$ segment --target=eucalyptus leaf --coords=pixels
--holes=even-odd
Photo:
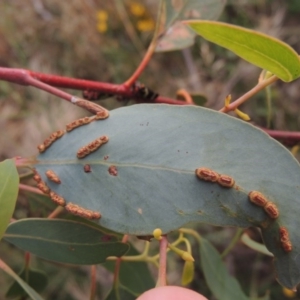
[[[244,233],[241,238],[241,240],[245,245],[254,250],[258,252],[266,255],[274,257],[273,256],[273,254],[269,251],[268,250],[264,245],[253,240],[250,237],[247,233]]]
[[[32,218],[14,222],[8,226],[5,236],[5,240],[26,251],[28,251],[42,258],[57,262],[81,265],[88,265],[101,263],[105,261],[108,256],[122,256],[129,249],[128,245],[119,241],[117,237],[100,230],[94,226],[77,221],[53,219],[42,219]]]
[[[220,255],[214,247],[205,239],[201,237],[200,246],[200,256],[202,269],[207,283],[212,292],[217,299],[222,300],[249,300],[249,298],[245,295],[236,279],[229,274],[222,260]]]
[[[71,202],[84,208],[101,213],[100,225],[114,231],[134,235],[151,235],[155,228],[160,228],[166,233],[192,222],[201,222],[219,226],[260,227],[267,247],[275,256],[275,263],[280,283],[292,289],[300,280],[300,262],[298,254],[300,250],[300,220],[295,212],[299,208],[300,174],[299,164],[287,149],[259,129],[240,120],[221,113],[200,107],[188,106],[148,105],[144,104],[113,110],[108,119],[91,123],[77,128],[63,136],[37,158],[35,166],[41,177],[53,191],[62,196],[67,203]],[[219,173],[232,176],[235,180],[235,188],[225,188],[215,183],[199,180],[195,174],[195,168],[207,167]],[[277,206],[281,216],[276,220],[270,219],[261,207],[256,206],[249,201],[248,195],[251,190],[258,190]],[[76,155],[78,149],[103,135],[108,135],[109,141],[97,150],[82,159],[78,159]],[[286,226],[293,245],[293,252],[285,253],[280,244],[279,226]],[[61,179],[61,184],[52,183],[45,175],[45,171],[52,169]],[[83,167],[88,164],[92,172],[85,172]]]
[[[15,164],[14,160],[10,159],[11,160],[6,160],[0,163],[0,205],[1,209],[0,210],[0,239],[1,239],[8,225],[14,211],[18,193],[19,178],[17,170]]]
[[[19,283],[19,284],[27,294],[33,300],[43,300],[43,298],[31,287],[21,278],[5,263],[1,260],[0,261],[0,269],[1,269],[14,279],[15,281]]]
[[[47,275],[43,272],[39,270],[31,269],[25,270],[27,269],[23,269],[18,276],[22,279],[30,286],[39,293],[43,291],[47,285],[48,280]],[[8,290],[6,294],[6,297],[10,298],[19,297],[23,297],[27,295],[26,291],[23,288],[17,281],[14,281],[13,283]]]
[[[285,43],[277,39],[262,33],[241,27],[225,23],[213,21],[192,20],[183,22],[190,26],[193,30],[204,38],[227,49],[228,49],[247,61],[261,68],[271,72],[284,81],[289,82],[296,79],[300,76],[300,62],[299,57],[295,50]]]

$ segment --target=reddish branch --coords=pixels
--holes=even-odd
[[[79,79],[75,79],[67,77],[44,74],[23,69],[3,68],[0,67],[0,80],[3,80],[18,84],[35,86],[58,96],[68,101],[71,101],[72,95],[64,92],[53,87],[67,88],[79,90],[84,90],[88,89],[98,91],[107,94],[111,94],[128,98],[136,98],[135,92],[131,87],[127,87],[123,84],[113,84],[94,81]],[[292,145],[300,142],[300,132],[294,132],[271,130],[261,128],[273,138],[283,142],[288,145]],[[177,100],[170,98],[159,96],[154,101],[154,103],[163,103],[175,105],[191,105],[184,101]],[[140,103],[144,99],[138,99]]]
[[[117,96],[121,96],[127,98],[137,98],[133,89],[123,84],[113,84],[100,82],[81,79],[77,79],[66,77],[54,75],[45,74],[23,69],[1,68],[0,66],[0,79],[23,85],[28,85],[37,87],[47,91],[60,97],[68,101],[71,101],[72,95],[59,90],[61,94],[58,94],[58,89],[52,88],[53,87],[68,88],[78,90],[93,90],[98,91],[104,94],[112,94]],[[176,100],[171,98],[164,97],[158,96],[154,101],[154,103],[162,103],[178,105],[186,105],[187,103],[183,101]],[[144,99],[138,99],[140,103]],[[48,86],[42,84],[44,83]]]

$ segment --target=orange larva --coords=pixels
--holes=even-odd
[[[283,248],[285,252],[291,252],[292,250],[292,245],[290,241],[285,241],[281,243],[282,247]]]
[[[210,169],[206,168],[199,168],[195,170],[197,177],[201,179],[206,181],[217,182],[219,177],[219,174],[216,172]]]
[[[102,136],[91,142],[87,145],[80,148],[77,152],[77,157],[79,158],[83,158],[92,152],[96,151],[101,145],[108,142],[108,137],[106,136]]]
[[[279,214],[279,211],[277,207],[274,203],[270,202],[268,202],[264,207],[264,209],[269,216],[273,219],[274,219],[278,218]]]
[[[33,177],[34,180],[38,183],[40,183],[42,180],[39,174],[36,173]]]
[[[291,242],[289,238],[289,234],[286,228],[284,227],[280,227],[279,229],[280,239],[281,245],[285,252],[289,252],[292,251],[292,246]]]
[[[221,186],[230,188],[234,186],[235,182],[235,180],[231,177],[227,175],[223,174],[220,174],[218,179],[217,180],[218,184],[222,185]]]
[[[40,181],[37,185],[37,186],[43,193],[48,194],[50,193],[50,188],[44,183],[46,182]]]
[[[43,153],[46,149],[45,145],[43,144],[41,144],[37,146],[38,149],[40,153]]]
[[[109,117],[109,113],[108,111],[103,109],[102,111],[97,112],[95,116],[94,117],[95,120],[99,120],[108,118]]]
[[[66,125],[66,131],[68,132],[80,126],[88,124],[94,119],[89,117],[83,117],[85,118],[81,118],[70,123]]]
[[[289,239],[289,234],[286,228],[284,227],[280,227],[279,230],[281,241],[288,241]]]
[[[64,199],[64,198],[57,194],[52,191],[51,191],[49,195],[50,195],[51,200],[58,205],[63,206],[67,205],[66,204],[65,200]]]
[[[91,219],[99,219],[101,218],[101,214],[98,212],[86,209],[83,208],[78,205],[72,203],[68,203],[65,208],[66,208],[67,211],[73,214],[84,218]]]
[[[248,196],[249,196],[249,200],[253,203],[259,206],[263,207],[268,203],[268,199],[261,193],[257,191],[251,191]]]
[[[64,134],[64,131],[62,130],[58,130],[50,135],[42,144],[37,147],[40,153],[44,152],[48,147],[50,147],[53,142],[54,142]]]
[[[53,173],[55,172],[51,170],[47,170],[46,173],[45,173],[48,179],[58,184],[62,183],[61,182],[61,181],[57,174]]]

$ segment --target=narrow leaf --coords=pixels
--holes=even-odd
[[[31,269],[27,270],[23,269],[18,276],[26,282],[31,287],[38,292],[42,292],[47,285],[48,280],[47,276],[44,272],[37,270]],[[10,286],[6,294],[6,297],[10,298],[17,297],[23,297],[27,294],[26,292],[20,284],[16,281]]]
[[[6,160],[0,163],[0,208],[1,206],[0,213],[0,239],[1,239],[8,225],[14,211],[18,193],[19,176],[13,159],[9,160]]]
[[[245,245],[254,250],[263,254],[270,256],[274,256],[264,245],[255,241],[250,238],[248,234],[244,233],[241,238],[241,240]]]
[[[1,269],[14,279],[14,280],[20,284],[20,285],[28,295],[29,296],[34,300],[43,300],[43,298],[33,289],[22,279],[5,263],[1,260],[0,261],[0,269]]]
[[[37,219],[33,218],[18,221],[10,224],[5,235],[5,240],[26,251],[28,251],[42,258],[57,262],[82,265],[88,265],[101,263],[105,261],[108,256],[122,256],[128,250],[129,246],[118,241],[117,237],[100,230],[91,224],[81,223],[77,221],[65,220],[57,220]]]
[[[198,20],[196,21],[185,21],[184,23],[190,26],[193,30],[204,38],[225,48],[230,50],[247,61],[261,68],[269,71],[284,81],[289,82],[299,77],[300,75],[300,64],[299,57],[295,50],[285,43],[277,39],[262,33],[241,27],[225,23],[212,21],[204,21]]]
[[[229,274],[224,264],[223,263],[220,255],[214,247],[205,239],[201,237],[200,246],[200,252],[201,264],[204,275],[207,283],[212,292],[217,299],[222,300],[249,300],[249,298],[245,295],[236,279]]]

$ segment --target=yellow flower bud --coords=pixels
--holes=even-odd
[[[194,259],[192,255],[186,251],[183,251],[182,255],[181,253],[181,258],[186,261],[194,262]]]
[[[193,280],[194,276],[194,262],[190,261],[185,261],[185,262],[182,275],[182,280],[181,278],[182,285],[186,286],[187,285]]]
[[[250,119],[250,117],[249,116],[238,109],[236,109],[234,110],[237,115],[242,119],[245,121],[249,121]]]
[[[162,230],[160,228],[156,228],[153,232],[153,235],[155,239],[160,240],[162,239],[161,234],[162,236]]]

